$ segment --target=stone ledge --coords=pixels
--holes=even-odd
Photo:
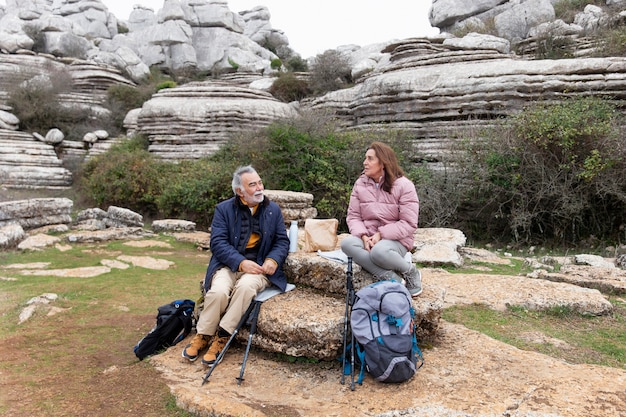
[[[278,295],[264,302],[260,309],[256,332],[252,340],[252,345],[265,351],[282,353],[292,356],[313,358],[321,360],[334,360],[340,356],[343,344],[343,334],[345,311],[345,300],[310,288],[301,287],[284,294]],[[417,335],[418,340],[431,342],[435,339],[444,305],[444,290],[437,287],[429,287],[419,297],[413,300],[413,304],[416,311]],[[239,342],[245,343],[249,334],[246,326],[238,335]]]

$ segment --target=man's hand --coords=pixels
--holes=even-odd
[[[264,273],[269,276],[274,274],[277,268],[277,266],[276,262],[270,259],[265,259],[263,266],[262,264],[263,273]]]
[[[264,268],[265,264],[264,266],[259,265],[255,262],[250,260],[245,260],[240,264],[241,272],[253,274],[261,274],[265,273]]]

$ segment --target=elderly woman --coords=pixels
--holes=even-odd
[[[421,274],[414,264],[407,262],[405,256],[414,246],[414,233],[417,229],[419,209],[419,199],[414,185],[405,175],[392,148],[382,142],[373,142],[367,149],[363,164],[364,170],[355,183],[351,195],[346,220],[351,234],[340,243],[342,251],[379,280],[395,280],[403,282],[414,298],[422,293]]]

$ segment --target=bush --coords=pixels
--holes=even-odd
[[[157,198],[161,193],[163,183],[168,181],[169,173],[175,165],[157,160],[147,150],[147,141],[140,137],[135,137],[112,147],[109,151],[104,154],[96,156],[86,161],[83,166],[79,182],[79,187],[85,198],[104,209],[111,205],[124,207],[148,215],[153,215],[157,213]]]
[[[302,59],[302,57],[298,55],[294,55],[288,59],[285,63],[285,67],[291,72],[308,72],[308,65],[306,60]]]
[[[337,90],[341,88],[349,86],[352,82],[351,73],[351,65],[349,57],[336,50],[328,50],[323,53],[315,56],[310,75],[310,85],[314,92],[322,94],[326,92]]]
[[[376,131],[339,133],[336,120],[321,112],[303,113],[299,118],[275,123],[260,131],[243,132],[232,138],[213,155],[204,159],[174,163],[164,162],[147,153],[147,141],[140,136],[116,145],[106,153],[88,160],[83,166],[79,187],[86,199],[100,206],[119,205],[149,216],[180,218],[196,222],[198,227],[210,227],[216,204],[232,196],[231,181],[234,170],[241,165],[252,164],[260,173],[267,189],[288,190],[313,194],[319,218],[335,218],[339,220],[341,230],[347,230],[345,219],[349,198],[354,182],[362,171],[362,163],[367,145],[375,140],[385,141],[397,151],[401,165],[408,166],[415,155],[403,132],[381,129]]]
[[[574,49],[575,45],[573,40],[569,37],[557,36],[551,34],[547,34],[537,39],[537,49],[535,55],[535,59],[568,59],[574,57]]]
[[[548,242],[567,244],[575,244],[591,236],[608,239],[617,238],[616,233],[626,222],[626,152],[620,136],[618,117],[613,104],[607,100],[589,97],[566,100],[560,103],[540,103],[530,106],[482,140],[476,140],[468,147],[461,170],[468,174],[467,181],[472,184],[467,194],[468,207],[473,208],[477,214],[473,228],[483,227],[487,233],[485,237],[507,236],[518,242],[530,244]]]
[[[161,82],[156,85],[156,91],[159,91],[163,89],[170,88],[174,88],[178,85],[177,84],[175,81],[171,80],[167,80]]]
[[[67,138],[71,138],[71,133],[75,133],[75,125],[89,121],[92,113],[87,109],[64,105],[61,99],[62,95],[69,93],[72,89],[73,83],[71,75],[65,71],[54,71],[47,75],[41,75],[31,78],[25,75],[25,81],[17,84],[8,94],[7,104],[12,107],[14,114],[19,118],[21,129],[32,132],[37,132],[44,135],[52,128],[58,128],[65,134]]]
[[[270,65],[273,70],[280,70],[283,65],[282,61],[278,58],[276,58],[271,60]]]
[[[106,106],[111,113],[111,125],[119,132],[123,131],[123,121],[129,111],[133,109],[140,108],[144,102],[150,99],[156,90],[152,85],[147,85],[134,86],[123,84],[117,84],[109,87],[107,91],[107,97]],[[117,132],[108,132],[112,134]]]
[[[157,199],[160,215],[170,218],[178,218],[192,221],[204,229],[210,225],[216,205],[220,202],[233,196],[231,185],[232,175],[235,169],[232,160],[228,163],[221,163],[215,159],[212,161],[206,158],[196,161],[184,161],[176,165],[167,181],[164,181],[161,195]]]
[[[268,91],[275,97],[284,102],[298,101],[306,97],[310,94],[310,90],[307,81],[298,78],[292,73],[288,72],[286,73],[281,73],[276,79]]]
[[[626,56],[626,27],[621,26],[603,31],[597,35],[601,40],[601,46],[599,47],[594,55],[604,57],[622,57]]]

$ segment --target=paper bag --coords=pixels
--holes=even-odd
[[[302,249],[306,252],[328,251],[333,250],[336,248],[338,241],[337,231],[338,225],[338,219],[307,219],[304,226],[305,236],[304,248]]]

